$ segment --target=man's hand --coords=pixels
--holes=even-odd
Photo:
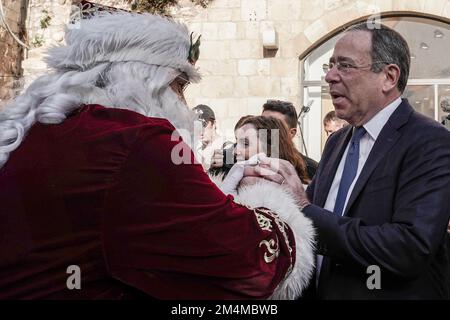
[[[447,232],[450,236],[450,220],[447,228]]]
[[[244,170],[244,177],[243,182],[246,177],[261,177],[265,179],[281,185],[291,192],[298,206],[302,209],[310,203],[307,197],[301,181],[295,169],[291,163],[285,160],[281,159],[269,158],[264,155],[259,155],[258,158],[259,163],[257,166],[247,167]]]
[[[257,164],[257,159],[258,155],[253,155],[249,160],[243,161],[238,162],[233,165],[223,182],[220,188],[224,194],[237,194],[237,189],[244,175],[245,168],[253,166]]]

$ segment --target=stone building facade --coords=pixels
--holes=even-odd
[[[199,104],[206,104],[212,107],[216,114],[219,129],[230,131],[241,116],[248,114],[260,114],[262,105],[268,99],[280,99],[292,101],[299,112],[304,102],[305,57],[333,34],[356,21],[398,14],[437,17],[442,21],[450,23],[450,0],[264,0],[214,0],[207,9],[195,5],[188,0],[180,0],[180,4],[171,11],[174,17],[185,22],[192,31],[202,35],[201,53],[198,65],[203,76],[203,80],[200,84],[192,85],[186,90],[188,104],[193,107]],[[63,26],[70,18],[71,6],[78,0],[28,0],[26,24],[29,42],[33,48],[27,51],[22,66],[27,84],[38,75],[46,71],[45,65],[42,61],[43,52],[50,46],[63,42]],[[313,158],[319,160],[321,149],[320,118],[323,114],[313,109],[302,121],[304,128],[304,138]],[[131,6],[127,0],[95,0],[100,4],[127,9]],[[300,136],[296,143],[300,146]]]

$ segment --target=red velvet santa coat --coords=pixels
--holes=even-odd
[[[298,296],[307,283],[313,269],[312,240],[313,234],[310,222],[287,200],[278,198],[271,202],[274,190],[263,186],[243,190],[236,200],[223,194],[210,180],[199,164],[174,164],[171,159],[172,150],[181,142],[170,139],[175,128],[166,120],[146,117],[128,110],[105,108],[97,104],[80,108],[59,125],[35,124],[19,147],[0,171],[0,298],[26,299],[39,298],[111,299],[133,297],[140,294],[163,299],[234,299],[291,298]],[[67,288],[67,268],[72,265],[80,266],[81,290]],[[252,210],[257,207],[265,207],[272,210]],[[235,203],[245,203],[249,208]]]

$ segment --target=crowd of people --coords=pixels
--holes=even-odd
[[[374,29],[362,23],[348,28],[338,40],[325,70],[335,111],[324,119],[324,129],[329,136],[319,163],[299,152],[293,142],[298,127],[296,108],[288,101],[269,100],[262,107],[261,115],[244,115],[233,128],[236,140],[226,147],[217,132],[217,120],[211,107],[202,104],[190,110],[183,94],[187,85],[201,80],[196,66],[201,40],[193,38],[184,25],[156,15],[104,12],[80,22],[80,28],[67,28],[65,45],[51,49],[46,60],[52,72],[35,80],[24,93],[9,103],[0,114],[0,299],[120,299],[137,298],[178,299],[450,299],[448,247],[450,208],[450,133],[443,125],[416,112],[402,95],[408,79],[410,60],[409,46],[400,34],[384,25]],[[199,119],[202,127],[200,138],[195,140],[194,128]],[[373,279],[367,270],[378,272]]]

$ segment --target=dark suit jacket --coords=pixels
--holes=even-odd
[[[351,126],[342,129],[331,136],[326,145],[317,173],[307,191],[308,197],[313,203],[304,209],[305,215],[312,219],[318,231],[318,253],[325,255],[317,293],[317,298],[328,299],[430,299],[449,298],[449,293],[446,285],[449,269],[446,245],[446,228],[450,215],[450,132],[440,124],[414,111],[407,101],[403,100],[381,131],[354,188],[343,216],[339,216],[323,209],[331,185],[342,155],[351,136]],[[369,277],[367,267],[371,265],[378,265],[381,270],[381,289],[368,290],[366,282]],[[313,280],[311,286],[316,287]]]
[[[300,156],[304,159],[306,166],[306,168],[309,178],[312,180],[316,172],[318,167],[318,163],[314,160],[304,155],[299,152]]]

